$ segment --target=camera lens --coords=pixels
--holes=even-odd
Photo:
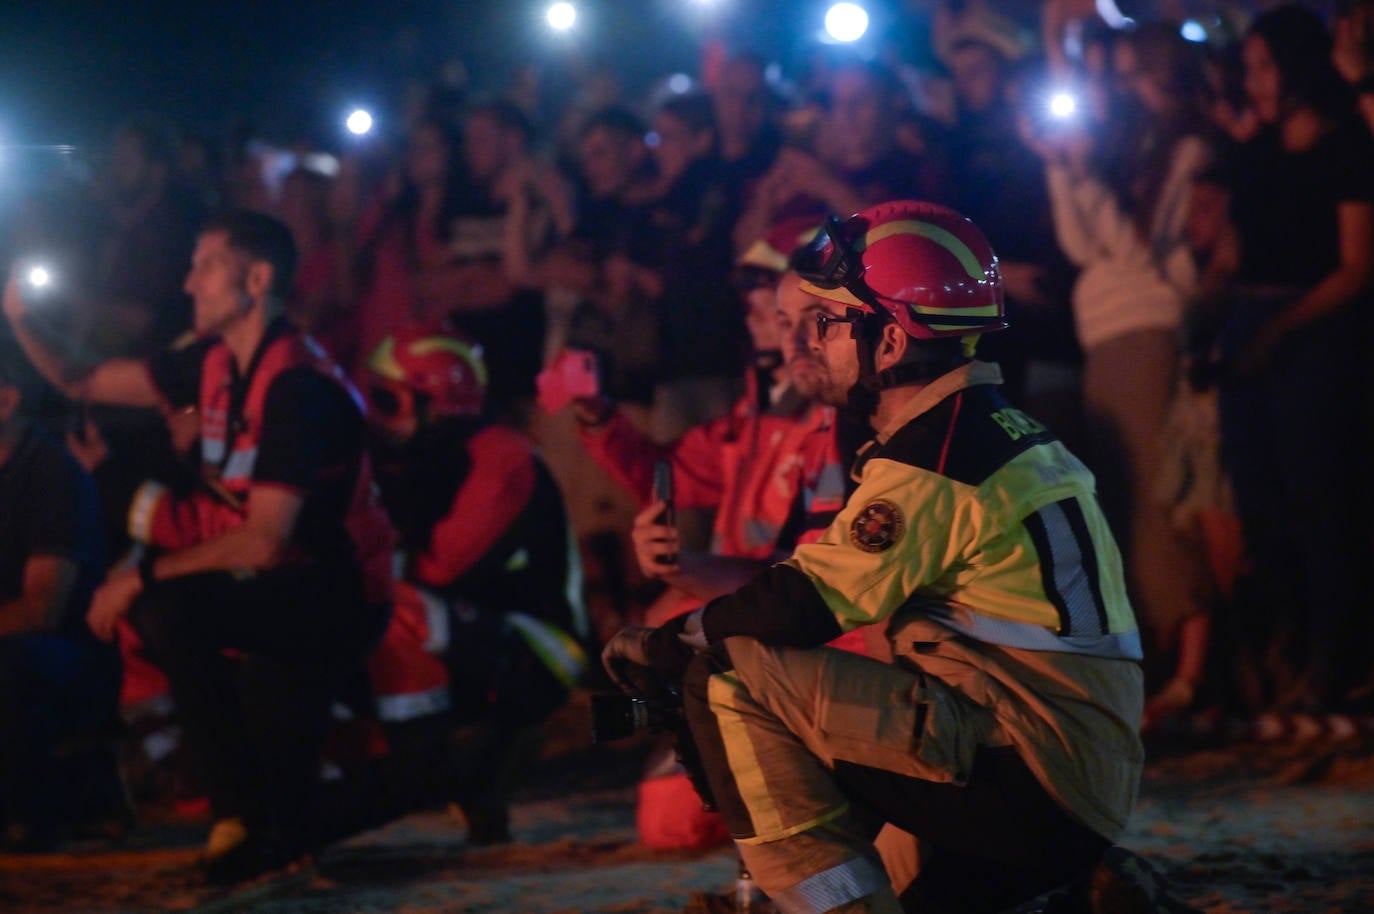
[[[618,694],[598,694],[592,696],[591,706],[592,714],[592,739],[594,744],[621,739],[649,726],[650,720],[650,710],[647,701]]]

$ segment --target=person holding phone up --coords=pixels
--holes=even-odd
[[[573,400],[584,446],[600,466],[635,495],[641,506],[632,533],[638,565],[644,574],[669,586],[645,612],[648,623],[657,625],[735,588],[788,552],[807,528],[824,526],[844,498],[844,475],[836,447],[834,410],[817,403],[794,376],[783,355],[785,344],[778,321],[776,290],[791,251],[809,239],[816,226],[808,219],[781,222],[743,254],[731,278],[742,300],[755,358],[745,378],[746,392],[725,415],[693,428],[667,448],[656,445],[605,397],[581,395]],[[688,779],[675,769],[672,753],[666,748],[651,759],[640,791],[638,823],[642,842],[660,848],[708,846],[726,839],[717,817],[704,814]],[[710,541],[706,549],[684,540],[677,523],[696,511],[712,515]]]

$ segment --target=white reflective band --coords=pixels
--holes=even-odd
[[[227,481],[247,480],[251,478],[257,455],[259,449],[255,447],[233,451],[222,472],[222,478]]]
[[[181,742],[181,736],[179,728],[162,728],[148,735],[142,742],[142,747],[149,761],[158,762],[169,756],[177,749]]]
[[[934,620],[955,631],[988,643],[1029,650],[1066,652],[1106,658],[1137,660],[1142,658],[1142,643],[1139,631],[1075,637],[1063,637],[1041,625],[994,618],[961,607],[931,606],[923,610]]]
[[[451,639],[451,625],[447,602],[430,590],[414,586],[414,590],[420,598],[425,615],[427,636],[421,648],[428,653],[439,654],[448,649]]]
[[[565,687],[572,687],[586,668],[587,660],[584,652],[572,637],[556,627],[519,612],[507,613],[509,623],[522,637],[531,649]]]
[[[1041,508],[1037,513],[1043,522],[1047,538],[1052,554],[1054,584],[1069,616],[1068,634],[1078,637],[1099,637],[1104,634],[1100,617],[1105,617],[1105,612],[1100,606],[1085,567],[1090,558],[1084,555],[1072,525],[1062,505],[1058,503],[1051,503]]]
[[[567,573],[565,587],[565,597],[572,611],[572,632],[579,637],[587,638],[591,631],[588,611],[583,598],[584,586],[584,571],[579,549],[577,536],[569,523],[565,525],[567,548]]]
[[[226,446],[225,439],[217,437],[203,437],[201,443],[201,449],[202,461],[217,464],[222,461]]]
[[[818,873],[771,897],[775,905],[783,914],[818,914],[873,894],[890,884],[882,869],[868,859],[860,857]]]
[[[405,693],[379,696],[375,698],[378,717],[383,721],[400,722],[416,719],[445,711],[451,708],[448,687],[444,686],[422,692]]]
[[[158,482],[150,480],[143,483],[136,491],[130,504],[127,515],[127,530],[130,537],[137,542],[148,544],[152,539],[152,524],[158,502],[167,491],[167,487]]]

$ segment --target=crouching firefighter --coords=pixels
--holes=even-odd
[[[1136,798],[1143,754],[1136,731],[1143,706],[1139,634],[1123,585],[1120,555],[1096,502],[1093,476],[1047,429],[1002,398],[998,366],[972,358],[978,334],[1006,327],[999,262],[978,228],[957,213],[931,204],[903,201],[878,205],[843,222],[832,217],[815,241],[792,258],[813,300],[814,329],[808,341],[822,372],[821,399],[867,417],[875,436],[855,458],[856,489],[826,532],[741,588],[657,629],[625,628],[606,645],[602,661],[623,689],[633,664],[682,677],[685,712],[713,794],[750,873],[783,912],[995,912],[1061,886],[1073,886],[1070,910],[1164,910],[1158,883],[1142,860],[1115,846]],[[897,900],[871,843],[885,821],[909,831],[921,841],[921,872]],[[842,632],[866,625],[884,625],[896,660],[892,664],[823,646]]]
[[[145,487],[130,507],[135,538],[155,544],[135,567],[116,568],[94,594],[86,621],[97,636],[110,640],[126,616],[151,659],[166,675],[187,748],[209,795],[214,821],[201,862],[211,882],[233,883],[294,862],[315,848],[316,790],[331,698],[377,642],[389,612],[393,534],[373,487],[360,398],[325,354],[282,316],[297,260],[290,231],[275,218],[240,210],[217,217],[201,229],[184,286],[194,303],[196,343],[145,362],[117,357],[69,378],[62,358],[26,329],[19,299],[12,306],[16,337],[42,372],[70,396],[93,403],[160,408],[169,416],[193,407],[201,416],[196,449],[202,485],[180,497],[154,486]]]
[[[529,440],[514,429],[488,422],[483,413],[487,375],[478,346],[436,330],[411,326],[384,340],[366,363],[374,457],[384,503],[400,535],[402,551],[392,622],[369,664],[377,706],[398,771],[392,770],[417,802],[440,799],[458,804],[467,820],[471,844],[508,841],[509,789],[538,750],[541,723],[563,703],[585,668],[585,618],[580,599],[580,567],[559,489]]]

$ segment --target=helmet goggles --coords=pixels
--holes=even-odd
[[[827,217],[820,230],[810,242],[793,253],[791,267],[802,279],[820,288],[829,289],[845,288],[862,301],[876,305],[877,297],[862,279],[864,268],[861,258],[861,251],[855,248],[849,239],[861,236],[868,223],[860,217],[853,217],[844,224],[833,214]]]

